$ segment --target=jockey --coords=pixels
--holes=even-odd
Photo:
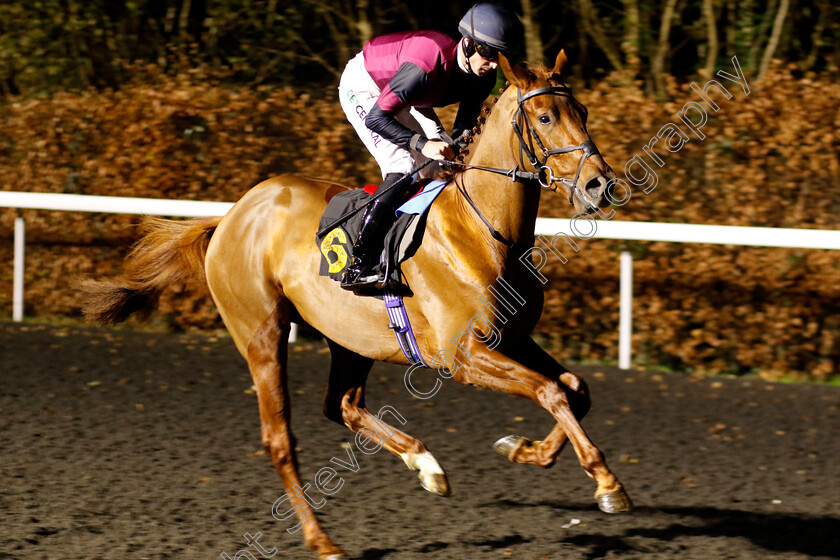
[[[410,177],[405,177],[417,164],[427,161],[453,159],[455,153],[433,108],[460,103],[451,138],[459,139],[475,125],[483,103],[495,84],[499,51],[507,55],[521,41],[522,31],[517,15],[502,4],[482,1],[472,7],[461,20],[458,29],[463,37],[458,41],[438,31],[413,31],[390,34],[374,38],[347,65],[340,79],[339,90],[341,106],[360,138],[380,166],[383,180],[374,195],[379,195],[394,184],[400,184],[367,206],[353,249],[353,257],[344,274],[340,287],[354,291],[365,288],[384,288],[386,276],[373,270],[379,262],[385,236],[396,219],[395,210],[417,192]]]

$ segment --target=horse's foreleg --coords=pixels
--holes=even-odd
[[[570,406],[576,419],[580,421],[590,409],[591,402],[587,385],[580,377],[570,372],[541,348],[528,336],[527,338],[512,345],[504,353],[510,358],[558,383],[568,396]],[[532,441],[524,437],[516,435],[507,436],[497,441],[493,448],[514,462],[549,467],[555,463],[557,457],[569,440],[559,422],[543,441]]]
[[[406,421],[396,409],[390,406],[383,407],[376,416],[372,414],[365,408],[365,383],[373,360],[361,356],[329,340],[332,358],[329,386],[324,405],[324,414],[337,423],[343,424],[356,433],[355,443],[364,453],[372,453],[383,447],[403,460],[410,469],[419,471],[418,476],[423,487],[430,492],[444,496],[450,496],[450,489],[445,473],[437,461],[422,442],[395,428],[384,419],[389,415],[403,425]]]
[[[595,496],[601,509],[609,513],[628,511],[632,505],[621,484],[607,466],[603,454],[591,441],[576,418],[572,403],[577,397],[578,393],[563,384],[563,378],[575,381],[564,374],[554,379],[525,366],[501,353],[471,339],[466,348],[470,357],[462,356],[461,364],[454,373],[454,378],[458,383],[478,385],[531,399],[554,417],[558,423],[547,439],[547,449],[556,455],[563,444],[564,436],[571,442],[583,468],[597,483]]]
[[[262,442],[284,484],[287,493],[275,502],[271,512],[276,518],[284,520],[295,512],[300,521],[296,527],[288,529],[292,533],[302,526],[306,544],[318,553],[321,559],[335,559],[344,558],[343,551],[331,541],[316,518],[314,509],[324,505],[308,493],[310,484],[302,484],[299,477],[295,449],[295,440],[290,427],[290,404],[287,385],[287,353],[290,322],[287,303],[282,301],[255,333],[248,347],[247,359],[257,392],[261,424]]]

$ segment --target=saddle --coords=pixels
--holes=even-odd
[[[352,248],[363,218],[364,211],[360,209],[372,199],[372,193],[376,187],[371,184],[369,193],[366,189],[353,189],[338,194],[331,199],[321,218],[319,225],[319,232],[352,210],[360,210],[322,235],[316,235],[316,243],[321,254],[319,274],[340,282],[345,269],[352,259]],[[432,202],[442,190],[446,183],[439,181],[431,181],[423,186],[421,191],[397,210],[398,218],[385,237],[383,253],[380,257],[379,270],[397,286],[403,289],[396,292],[410,294],[410,289],[404,282],[400,265],[414,255],[422,242],[428,210]]]

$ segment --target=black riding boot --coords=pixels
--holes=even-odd
[[[385,237],[396,219],[395,210],[416,192],[417,187],[413,186],[411,177],[395,173],[388,173],[374,194],[380,197],[369,204],[363,217],[362,224],[354,243],[352,260],[345,271],[340,285],[344,289],[355,291],[374,288],[383,289],[387,282],[384,272],[377,272],[374,268],[378,265],[383,248]]]
[[[352,260],[345,271],[340,286],[344,289],[354,291],[371,288],[382,288],[385,282],[384,273],[373,270],[379,263],[384,243],[384,239],[395,219],[394,208],[380,200],[374,200],[367,208],[352,250]]]

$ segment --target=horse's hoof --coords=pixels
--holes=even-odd
[[[500,439],[493,444],[493,449],[498,453],[515,462],[515,456],[523,446],[532,444],[531,440],[523,436],[513,435],[509,435]]]
[[[442,473],[431,473],[422,471],[418,474],[422,487],[426,490],[434,494],[446,497],[450,496],[451,492],[446,475]]]
[[[451,494],[447,478],[442,468],[432,454],[427,451],[420,453],[413,453],[401,454],[401,457],[409,468],[413,470],[419,470],[418,476],[423,488],[432,493],[445,497]]]
[[[622,487],[617,490],[595,496],[600,510],[606,513],[621,513],[630,511],[633,507],[631,500]]]

